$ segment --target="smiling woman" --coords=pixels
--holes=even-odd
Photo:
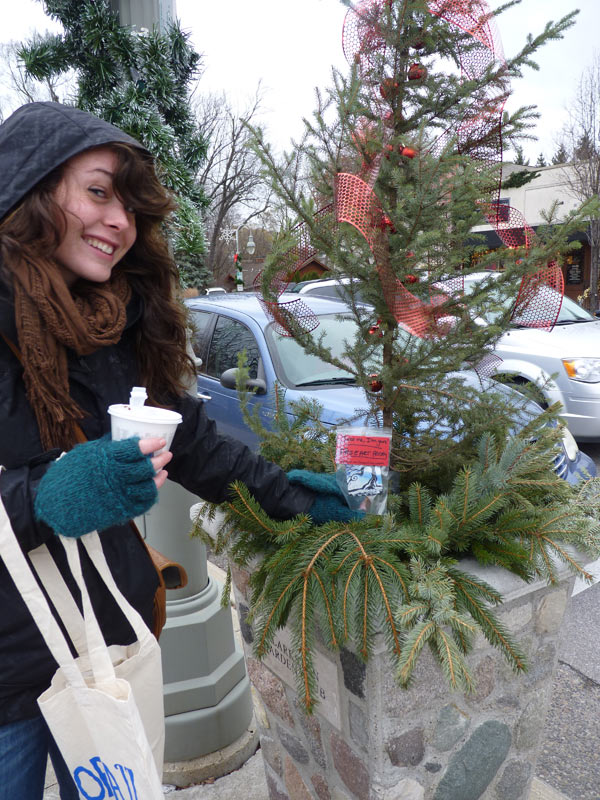
[[[327,521],[332,508],[348,520],[354,515],[339,496],[318,505],[325,493],[292,483],[283,470],[216,432],[195,392],[187,391],[196,370],[187,350],[187,319],[178,295],[178,275],[165,234],[165,223],[175,204],[169,192],[159,183],[150,152],[125,132],[83,111],[55,103],[31,103],[18,110],[0,126],[0,506],[6,511],[3,524],[13,529],[22,552],[44,549],[70,586],[73,581],[58,534],[77,538],[96,530],[114,583],[152,631],[158,575],[146,548],[130,520],[151,508],[167,476],[201,498],[219,503],[229,499],[231,483],[242,480],[268,513],[282,520],[309,513],[316,525]],[[40,715],[37,698],[48,688],[57,665],[9,575],[0,552],[0,796],[41,800],[47,759],[50,752],[60,786],[61,800],[76,800],[80,795],[72,779],[80,767],[64,761],[48,727]],[[128,402],[133,386],[145,386],[150,404],[177,411],[182,420],[167,452],[165,439],[133,437],[113,442],[108,407]],[[132,628],[98,573],[83,559],[82,575],[106,645],[131,645]],[[109,740],[117,723],[103,737]],[[158,769],[163,754],[155,753]],[[162,719],[162,692],[158,696]]]
[[[118,155],[110,148],[97,148],[70,159],[54,197],[65,215],[67,229],[55,254],[67,283],[71,286],[79,277],[94,281],[109,280],[113,268],[130,249],[136,239],[136,226],[135,215],[131,209],[127,209],[113,187],[113,180],[118,164]]]

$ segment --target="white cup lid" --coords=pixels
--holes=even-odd
[[[179,424],[182,420],[181,414],[167,409],[158,408],[151,406],[132,406],[128,404],[115,404],[108,407],[108,412],[110,415],[140,422],[153,423]]]

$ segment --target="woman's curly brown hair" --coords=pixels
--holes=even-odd
[[[125,206],[135,211],[137,235],[133,245],[115,269],[125,274],[131,287],[143,300],[143,314],[141,323],[137,328],[136,344],[140,377],[147,389],[150,402],[159,405],[169,405],[174,396],[182,394],[195,376],[195,368],[187,349],[187,326],[185,309],[178,296],[178,272],[170,251],[165,233],[166,220],[177,204],[157,178],[152,158],[148,154],[132,145],[116,142],[104,144],[117,154],[117,167],[113,180],[115,191]],[[53,197],[63,175],[66,164],[62,164],[42,179],[4,219],[0,227],[2,243],[1,254],[4,266],[10,271],[11,263],[17,264],[24,251],[34,259],[52,257],[66,230],[66,218]]]

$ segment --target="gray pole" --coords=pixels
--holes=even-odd
[[[189,761],[230,745],[243,735],[251,721],[253,710],[249,680],[246,673],[243,655],[234,638],[231,610],[220,605],[221,586],[208,576],[206,549],[201,542],[190,538],[190,507],[200,500],[170,480],[159,492],[159,501],[148,514],[137,520],[141,532],[153,547],[184,566],[188,575],[188,584],[184,589],[168,591],[167,620],[160,639],[163,667],[166,733],[165,762]],[[175,0],[110,0],[113,10],[118,11],[121,25],[151,30],[156,24],[163,30],[168,21],[175,18]]]
[[[221,585],[208,575],[206,549],[200,541],[190,537],[190,508],[200,499],[168,480],[159,493],[159,502],[138,523],[142,532],[152,546],[184,566],[188,575],[188,585],[182,589],[167,591],[167,621],[160,639],[163,669],[166,733],[165,762],[188,761],[231,745],[244,734],[251,721],[253,711],[250,686],[245,667],[243,653],[234,638],[231,609],[221,607]]]
[[[145,28],[150,30],[157,24],[160,30],[164,30],[169,21],[175,20],[175,0],[109,0],[112,10],[118,12],[121,25],[134,27],[138,30]]]

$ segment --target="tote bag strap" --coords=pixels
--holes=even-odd
[[[29,553],[30,560],[60,618],[69,637],[80,655],[86,652],[87,646],[84,618],[46,545],[42,545]],[[98,534],[93,532],[80,538],[85,547],[94,566],[132,628],[139,642],[152,635],[141,616],[122,593],[115,582],[107,562]]]
[[[12,526],[4,505],[0,499],[0,554],[22,598],[30,612],[53,657],[62,669],[68,682],[73,686],[84,687],[85,681],[72,655],[68,644],[60,628],[51,611],[47,601],[40,588],[12,530]]]
[[[117,603],[122,612],[134,631],[138,640],[142,641],[147,638],[154,638],[139,612],[130,604],[117,585],[111,572],[108,564],[97,532],[93,532],[81,537],[83,544],[86,549],[91,560],[100,576]]]
[[[101,684],[114,682],[116,678],[113,665],[103,636],[92,607],[87,587],[83,579],[77,541],[76,539],[59,536],[59,538],[66,551],[69,567],[81,593],[88,656],[96,684]]]
[[[62,623],[77,652],[81,655],[86,652],[87,645],[83,617],[63,577],[46,545],[42,545],[28,553],[29,559]]]
[[[29,553],[36,571],[55,608],[59,614],[67,632],[78,652],[83,655],[87,648],[84,619],[51,555],[44,545]],[[129,602],[118,587],[110,570],[97,532],[92,532],[81,537],[80,540],[87,551],[94,566],[132,628],[138,640],[142,641],[148,637],[154,638],[140,614]],[[59,537],[64,548],[67,540],[63,537]]]

